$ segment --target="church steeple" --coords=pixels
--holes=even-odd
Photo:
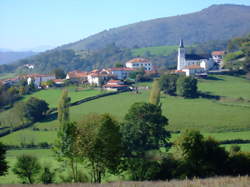
[[[180,48],[184,48],[184,46],[183,39],[180,40],[180,45],[179,46]]]
[[[181,70],[186,66],[185,63],[185,50],[183,41],[181,38],[180,43],[178,50],[178,59],[177,66],[177,70]]]

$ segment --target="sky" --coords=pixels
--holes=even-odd
[[[199,11],[214,4],[235,4],[250,5],[250,0],[0,0],[0,48],[15,50],[26,50],[51,46],[54,47],[73,42],[83,39],[93,34],[106,30],[120,26],[141,21],[163,17],[179,15]]]

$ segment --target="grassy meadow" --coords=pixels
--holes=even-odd
[[[201,79],[198,84],[199,90],[203,92],[208,92],[212,95],[224,96],[226,99],[220,100],[206,99],[208,98],[186,99],[163,95],[161,97],[163,113],[169,120],[168,130],[175,131],[182,131],[189,128],[200,130],[206,136],[211,136],[218,140],[231,140],[235,139],[250,140],[250,101],[250,82],[241,77],[228,76],[224,75],[214,75],[207,79]],[[78,105],[70,108],[70,117],[72,121],[80,120],[85,114],[92,113],[110,113],[119,120],[121,121],[131,105],[136,102],[148,101],[149,94],[149,90],[141,90],[139,94],[132,92],[128,92],[101,98]],[[34,126],[11,134],[0,138],[1,142],[11,145],[20,145],[21,142],[29,143],[33,142],[36,144],[43,142],[47,142],[51,144],[55,141],[59,124],[55,119],[35,123]],[[38,155],[42,162],[48,161],[56,164],[55,158],[50,150],[14,150],[8,151],[7,158],[10,164],[13,165],[16,156],[20,154],[27,153]],[[50,105],[50,107],[56,107],[59,98],[61,93],[61,89],[50,89],[37,92],[24,98],[27,99],[32,96],[46,100]],[[75,88],[69,88],[69,94],[72,101],[95,95],[100,94],[100,90],[88,90],[88,89],[75,92]],[[0,183],[15,183],[19,180],[10,172],[6,177],[0,177]],[[242,151],[250,151],[250,144],[239,144]],[[174,133],[171,140],[174,141],[179,135],[179,133]],[[228,151],[231,145],[223,145]],[[148,83],[144,83],[141,86],[151,85]],[[4,116],[2,111],[0,118]],[[33,127],[40,129],[35,131]],[[237,100],[239,98],[243,99]]]
[[[132,51],[132,55],[135,56],[142,56],[146,53],[149,53],[153,55],[167,56],[171,54],[172,52],[177,51],[178,47],[179,46],[158,46],[154,47],[150,47],[134,49]]]

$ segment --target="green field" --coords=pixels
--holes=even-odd
[[[147,53],[149,53],[153,55],[162,56],[167,56],[174,52],[175,51],[177,51],[178,47],[179,46],[159,46],[155,47],[150,47],[134,49],[132,51],[132,55],[135,56],[142,56],[146,54]]]
[[[56,160],[52,151],[47,149],[28,150],[28,149],[26,150],[12,150],[7,152],[7,161],[9,166],[12,167],[13,167],[16,161],[16,157],[23,154],[28,154],[36,156],[39,158],[39,162],[43,165],[48,165],[52,168],[57,168],[59,164]],[[0,176],[0,184],[20,184],[20,181],[13,172],[12,172],[10,168],[8,171],[8,175],[4,176]]]
[[[33,97],[34,97],[45,100],[48,104],[49,102],[49,107],[56,107],[60,98],[62,92],[62,88],[57,88],[59,89],[54,89],[42,90],[34,93],[30,95],[25,96],[24,100],[26,100],[32,96]],[[86,88],[80,91],[78,91],[77,92],[76,87],[69,87],[67,88],[70,98],[71,96],[71,102],[74,102],[82,99],[88,97],[94,96],[100,94],[102,93],[98,90],[92,89],[88,89]]]
[[[250,81],[240,77],[221,75],[215,75],[207,79],[199,80],[198,86],[200,91],[204,92],[208,92],[212,95],[225,96],[228,100],[219,101],[204,98],[190,99],[184,99],[179,97],[175,97],[162,95],[161,100],[163,113],[169,120],[169,124],[167,128],[172,131],[182,131],[189,128],[200,130],[206,137],[211,136],[218,140],[231,140],[235,139],[250,140],[250,104],[248,101],[250,98]],[[101,98],[79,105],[70,108],[70,115],[72,121],[80,120],[84,114],[93,113],[110,113],[119,120],[121,121],[131,105],[136,102],[148,101],[149,91],[144,90],[137,94],[133,92],[128,92],[116,95]],[[32,130],[33,127],[13,133],[0,139],[3,143],[11,145],[18,145],[22,142],[30,143],[32,142],[36,143],[44,142],[53,143],[55,140],[59,123],[55,120],[50,121],[35,123],[34,127],[41,129],[37,131]],[[34,96],[46,100],[53,107],[57,106],[58,99],[61,93],[61,89],[50,89],[37,92],[29,96]],[[85,90],[77,92],[72,88],[69,93],[73,101],[101,93],[97,90]],[[54,159],[49,152],[43,152],[39,153],[39,150],[33,150],[43,160]],[[8,152],[8,161],[13,164],[14,156],[22,153],[22,151],[17,150]],[[14,182],[18,180],[10,173],[9,177],[0,178],[0,181]],[[250,151],[250,144],[239,144],[242,151]],[[174,141],[180,134],[173,134],[171,141]],[[236,99],[242,97],[243,101],[239,102],[231,99]],[[139,86],[149,86],[147,82]],[[231,145],[222,145],[229,149]],[[32,150],[29,150],[32,154]]]

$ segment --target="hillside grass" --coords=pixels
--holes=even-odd
[[[179,46],[157,46],[155,47],[148,47],[142,48],[132,49],[132,55],[135,56],[144,56],[146,53],[150,53],[152,55],[163,56],[167,56],[174,52],[175,51],[177,51],[178,47]]]
[[[175,131],[181,131],[190,128],[199,130],[207,136],[212,136],[219,140],[236,139],[250,139],[250,108],[239,105],[226,105],[218,101],[200,98],[196,99],[185,99],[178,97],[174,97],[162,95],[161,100],[163,113],[169,120],[168,130]],[[136,102],[148,101],[149,91],[147,90],[136,94],[133,92],[128,92],[117,95],[109,96],[78,105],[70,108],[71,121],[76,121],[81,120],[85,114],[92,113],[110,113],[119,120],[121,121],[131,105]],[[228,97],[232,96],[231,92],[235,93],[234,97],[239,97],[249,98],[250,96],[246,93],[250,93],[250,82],[242,78],[227,76],[222,76],[211,76],[215,79],[215,78],[220,80],[200,80],[199,83],[199,89],[202,91],[206,91],[216,95],[223,95]],[[33,131],[32,127],[21,131],[15,132],[10,135],[0,138],[0,141],[13,145],[19,143],[21,139],[26,140],[29,142],[33,141],[37,143],[42,142],[47,139],[47,141],[52,143],[56,136],[59,125],[58,120],[56,120],[35,123],[34,127],[40,129],[40,131]],[[42,93],[42,98],[50,97],[49,94],[55,92],[52,90],[44,90],[46,91],[37,92],[36,95]],[[86,93],[82,92],[84,96],[92,91]],[[53,100],[54,106],[57,103]],[[93,94],[96,93],[94,89]],[[54,94],[54,99],[56,94]]]

